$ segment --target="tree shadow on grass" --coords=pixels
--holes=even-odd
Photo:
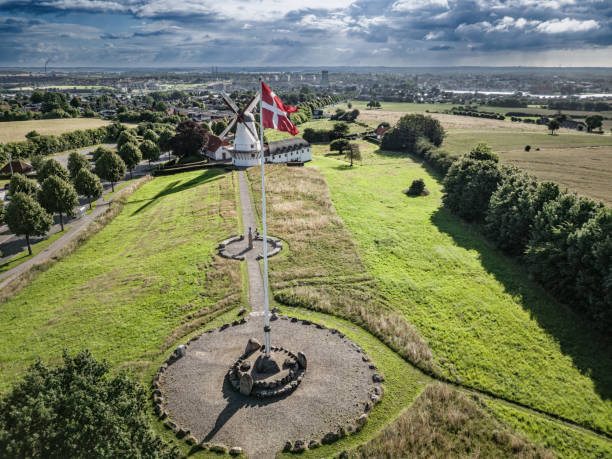
[[[205,171],[196,177],[184,183],[180,180],[176,180],[168,184],[165,188],[149,199],[128,201],[128,204],[132,204],[140,202],[144,202],[144,204],[142,205],[131,214],[133,216],[143,211],[160,199],[172,194],[182,192],[203,184],[218,180],[223,178],[224,172],[210,169]]]
[[[484,237],[478,233],[476,229],[458,218],[442,207],[432,215],[431,221],[440,231],[450,236],[459,247],[478,252],[482,266],[504,286],[506,292],[519,300],[523,308],[527,310],[543,330],[555,338],[564,354],[570,357],[583,374],[588,375],[593,382],[596,391],[603,400],[612,399],[612,339],[600,332],[596,331],[594,324],[571,310],[568,306],[560,303],[554,299],[541,287],[529,279],[525,268],[490,245]]]

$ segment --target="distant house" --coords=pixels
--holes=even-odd
[[[303,139],[298,137],[272,142],[265,145],[265,152],[266,162],[270,163],[305,162],[311,161],[312,157],[312,151],[310,143]]]
[[[314,109],[312,112],[312,118],[315,119],[320,119],[324,117],[324,110],[320,109]]]
[[[381,139],[385,132],[392,128],[389,126],[381,126],[376,129],[375,134],[377,139]]]
[[[209,137],[207,146],[205,152],[205,156],[206,156],[213,160],[227,160],[231,158],[231,154],[227,148],[231,146],[231,144],[217,136],[211,134]]]
[[[0,174],[4,175],[8,175],[12,173],[28,174],[34,170],[30,164],[19,160],[15,160],[8,163],[0,170]]]

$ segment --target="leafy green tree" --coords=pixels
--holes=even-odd
[[[587,126],[587,131],[590,132],[598,128],[601,128],[603,123],[603,117],[600,115],[591,115],[585,118],[585,123]]]
[[[554,135],[555,131],[559,130],[560,126],[560,124],[558,120],[556,119],[551,119],[548,124],[547,126],[550,131],[551,131],[551,135]]]
[[[0,224],[6,223],[5,222],[6,212],[6,208],[3,203],[0,202]]]
[[[338,151],[341,155],[346,149],[347,151],[350,147],[350,143],[348,139],[344,139],[340,138],[340,139],[333,140],[330,144],[330,150],[333,151]]]
[[[348,149],[346,150],[345,155],[349,160],[350,162],[350,166],[353,167],[354,160],[361,160],[361,156],[360,147],[358,144],[354,143],[350,144]]]
[[[33,130],[29,132],[25,135],[26,138],[31,140],[36,138],[41,136],[40,135],[36,130],[35,130]]]
[[[206,145],[208,141],[208,133],[200,124],[191,120],[187,120],[180,123],[177,127],[176,135],[169,140],[168,144],[174,154],[180,157],[193,156],[197,155]]]
[[[490,198],[497,188],[503,175],[496,162],[489,160],[476,160],[472,158],[465,157],[452,164],[443,182],[445,193],[443,197],[444,204],[452,211],[461,217],[469,221],[480,221],[484,219],[489,203]]]
[[[81,169],[88,169],[89,171],[90,165],[89,160],[85,156],[80,154],[76,152],[71,152],[69,155],[67,164],[69,173],[72,180],[74,180]]]
[[[349,129],[350,129],[347,123],[341,122],[337,122],[339,123],[334,123],[332,131],[332,137],[335,139],[341,138],[349,134]]]
[[[149,161],[149,165],[151,165],[151,161],[155,161],[159,160],[160,156],[160,150],[156,143],[155,143],[150,140],[145,140],[140,146],[140,150],[142,154],[142,158],[143,158]]]
[[[98,457],[110,458],[119,457],[169,459],[179,457],[178,449],[167,444],[151,430],[147,418],[147,391],[124,372],[113,375],[108,363],[96,361],[88,351],[83,351],[72,357],[64,351],[63,364],[55,368],[49,368],[39,361],[31,366],[22,380],[0,400],[0,457],[43,457],[52,459]]]
[[[118,152],[119,155],[124,162],[131,175],[134,168],[139,164],[142,159],[142,154],[139,148],[136,144],[129,142],[122,145]]]
[[[579,257],[574,257],[570,246],[573,233],[580,232],[585,224],[596,215],[603,206],[590,199],[567,193],[561,193],[557,198],[544,204],[541,211],[535,216],[525,254],[529,270],[534,277],[557,296],[567,302],[581,301],[575,291],[575,280],[584,266]]]
[[[214,134],[218,136],[222,133],[227,126],[227,122],[224,120],[219,120],[221,121],[216,121],[212,123],[211,129]]]
[[[145,140],[149,140],[156,144],[158,143],[159,137],[156,132],[151,129],[147,129],[144,133],[143,135],[143,139]]]
[[[499,162],[499,156],[493,152],[490,146],[484,142],[479,142],[470,152],[467,157],[477,160],[489,160],[493,161],[497,163]]]
[[[103,147],[99,147],[94,150],[92,154],[92,158],[94,162],[95,163],[100,156],[104,153],[106,152],[110,152],[111,150],[108,149]]]
[[[42,184],[48,177],[52,176],[56,176],[63,180],[68,181],[70,177],[68,170],[61,165],[57,160],[52,158],[45,161],[42,166],[37,172],[37,178],[38,182]]]
[[[82,168],[77,174],[74,181],[76,190],[80,195],[87,196],[90,209],[92,208],[92,199],[98,199],[102,195],[103,189],[99,178],[88,169]]]
[[[78,196],[73,186],[68,182],[56,176],[49,176],[42,184],[38,194],[38,199],[44,209],[51,214],[58,213],[60,218],[61,231],[64,231],[64,227],[63,218],[64,214],[68,216],[74,216],[74,209],[78,204]]]
[[[403,116],[397,123],[395,127],[387,131],[383,136],[381,145],[382,149],[393,150],[406,150],[413,153],[417,142],[419,138],[424,137],[437,147],[441,145],[446,134],[440,122],[432,117],[419,114],[409,114]]]
[[[120,149],[124,144],[129,143],[133,143],[137,144],[138,140],[136,134],[131,130],[125,130],[120,133],[117,139],[117,148]]]
[[[43,236],[50,230],[52,223],[52,218],[34,198],[24,193],[19,192],[12,196],[12,198],[7,208],[5,220],[11,232],[17,235],[25,235],[28,248],[28,254],[32,254],[30,242],[30,236]],[[4,436],[0,434],[0,443]],[[2,403],[2,399],[0,399],[0,407]]]
[[[114,152],[107,150],[102,153],[96,162],[94,171],[97,176],[111,183],[112,190],[114,193],[114,184],[125,176],[126,170],[126,166],[122,159]]]
[[[160,151],[165,152],[170,150],[171,149],[170,142],[174,135],[173,131],[169,129],[163,129],[159,134],[159,138],[157,143],[160,149]]]
[[[76,96],[75,96],[71,99],[70,104],[73,108],[77,108],[81,107],[82,103],[80,98]]]
[[[44,94],[40,91],[34,91],[30,97],[30,99],[31,103],[35,104],[42,103],[44,99]]]
[[[38,186],[35,180],[30,179],[23,175],[18,173],[13,174],[9,183],[9,195],[13,196],[17,193],[24,193],[31,196],[35,197],[38,189]]]

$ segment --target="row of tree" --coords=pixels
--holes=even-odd
[[[0,163],[5,164],[8,160],[9,156],[14,159],[20,159],[31,158],[35,156],[45,156],[76,148],[81,148],[107,142],[115,142],[120,133],[127,128],[119,123],[115,123],[110,125],[91,129],[79,130],[63,133],[59,135],[40,135],[36,131],[32,131],[26,135],[27,141],[11,142],[4,144],[0,144]]]
[[[338,139],[346,137],[349,133],[350,128],[346,122],[336,122],[331,130],[307,128],[303,131],[302,135],[303,139],[310,143],[326,143]]]
[[[466,220],[482,224],[486,234],[500,249],[509,254],[520,257],[534,277],[560,300],[567,303],[603,327],[612,326],[612,210],[601,203],[562,190],[553,182],[538,182],[535,178],[513,167],[500,166],[498,156],[485,144],[479,144],[466,156],[453,163],[445,177],[443,202],[452,211]]]
[[[562,190],[553,182],[539,182],[533,177],[515,168],[500,165],[498,156],[485,144],[479,144],[466,156],[458,159],[439,148],[444,137],[444,130],[437,120],[423,115],[406,115],[400,119],[395,127],[383,136],[382,148],[418,154],[445,175],[443,203],[452,211],[464,219],[481,225],[488,237],[504,252],[521,258],[533,276],[554,295],[602,326],[612,326],[612,210],[600,203]]]

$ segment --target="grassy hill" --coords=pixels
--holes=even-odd
[[[234,175],[210,171],[198,171],[158,178],[145,184],[130,197],[123,210],[114,220],[71,255],[55,264],[15,296],[0,306],[0,389],[5,390],[28,366],[39,358],[48,362],[59,361],[63,347],[72,352],[86,348],[91,350],[95,357],[107,359],[113,366],[125,366],[139,371],[160,356],[178,339],[210,317],[212,311],[237,305],[241,300],[241,267],[226,260],[212,260],[217,243],[229,234],[236,233],[238,220],[235,208]]]

